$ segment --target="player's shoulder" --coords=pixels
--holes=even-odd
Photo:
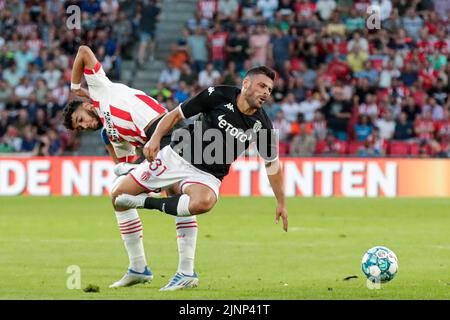
[[[227,98],[233,97],[240,93],[241,89],[235,86],[223,85],[220,85],[216,86],[211,86],[204,90],[211,96],[213,95],[215,96]]]
[[[261,122],[264,128],[265,127],[272,128],[272,122],[263,107],[257,111],[256,115]]]

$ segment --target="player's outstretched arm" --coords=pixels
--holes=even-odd
[[[164,116],[162,120],[158,124],[156,129],[151,138],[145,145],[143,151],[145,158],[149,161],[153,161],[156,157],[160,149],[160,144],[161,138],[167,134],[177,123],[183,119],[178,107]]]
[[[288,228],[288,218],[287,211],[285,205],[285,196],[283,186],[283,177],[281,165],[280,161],[278,159],[274,161],[266,164],[266,170],[269,181],[277,200],[276,217],[276,223],[278,224],[281,217],[283,221],[283,230],[287,232]]]
[[[71,76],[71,90],[76,94],[81,97],[85,97],[89,98],[89,93],[86,89],[81,87],[81,79],[83,74],[84,68],[93,69],[98,61],[91,49],[87,46],[82,45],[79,48],[73,64]]]

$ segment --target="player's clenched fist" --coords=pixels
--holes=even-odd
[[[160,149],[160,143],[159,141],[155,141],[152,137],[145,145],[143,151],[145,158],[150,162],[157,158],[156,157]]]

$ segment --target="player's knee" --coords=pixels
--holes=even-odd
[[[115,188],[114,186],[112,190],[111,191],[111,198],[112,204],[116,209],[115,202],[116,198],[120,195],[124,193],[123,189],[122,189],[117,186]]]
[[[191,214],[199,214],[209,212],[214,206],[216,202],[216,196],[213,194],[210,193],[206,194],[201,197],[191,199],[189,206],[189,211],[190,209]]]

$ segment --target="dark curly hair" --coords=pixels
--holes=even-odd
[[[74,130],[73,125],[72,119],[72,115],[83,103],[83,101],[79,100],[73,100],[68,103],[63,110],[64,125],[67,129],[72,130]]]

